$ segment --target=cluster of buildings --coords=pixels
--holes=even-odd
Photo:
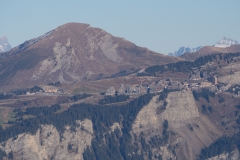
[[[125,87],[122,83],[120,86],[118,90],[114,90],[116,89],[112,86],[105,92],[105,95],[119,95],[123,94],[130,95],[136,95],[148,93],[161,92],[164,88],[175,89],[182,89],[183,87],[182,83],[176,81],[172,81],[171,78],[169,79],[164,80],[160,80],[157,82],[152,82],[149,84],[137,85],[139,84],[133,85],[128,85]]]
[[[214,92],[218,90],[217,86],[218,82],[218,81],[217,77],[213,76],[214,77],[209,77],[207,73],[201,73],[200,71],[196,71],[196,72],[190,75],[188,81],[182,82],[177,81],[173,81],[171,78],[160,80],[156,82],[151,82],[150,84],[136,85],[127,85],[126,87],[122,84],[121,83],[120,88],[115,90],[113,86],[108,89],[105,93],[105,95],[122,95],[120,94],[135,95],[149,93],[160,92],[165,88],[172,90],[179,90],[183,89],[190,90],[197,90],[203,88],[207,88],[211,91]],[[224,86],[225,87],[229,88],[227,87],[229,86]],[[226,88],[222,89],[226,90]]]
[[[228,91],[229,89],[232,85],[230,84],[226,84],[218,83],[218,78],[215,76],[211,76],[211,77],[206,73],[207,72],[203,73],[199,71],[196,71],[196,72],[189,76],[188,84],[186,85],[189,86],[185,89],[197,90],[202,88],[206,88],[210,90],[211,92],[215,92],[218,93]],[[236,94],[239,95],[240,95],[240,92]]]
[[[218,89],[216,85],[218,84],[218,80],[216,76],[214,76],[210,77],[206,72],[195,71],[194,73],[189,76],[188,84],[188,88],[192,90],[197,90],[203,88],[207,88],[211,91],[214,92],[218,90],[216,89]]]
[[[206,72],[204,72],[196,71],[196,72],[190,75],[189,78],[189,83],[194,83],[198,82],[199,83],[206,82],[210,83],[210,82],[214,84],[215,85],[217,85],[218,81],[217,77],[215,76],[211,77],[210,78]]]

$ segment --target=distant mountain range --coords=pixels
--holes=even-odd
[[[8,42],[8,40],[6,36],[2,36],[4,37],[0,37],[0,53],[3,52],[9,51],[11,48],[11,46]]]
[[[172,56],[180,56],[185,53],[187,52],[190,53],[198,51],[201,47],[202,49],[202,46],[200,46],[195,48],[183,47],[185,46],[181,47],[180,46],[179,50],[178,50],[173,53],[170,53],[167,55]]]
[[[211,46],[215,47],[224,48],[232,46],[230,45],[238,44],[238,42],[237,41],[230,38],[228,38],[224,36],[215,44]],[[196,52],[204,46],[200,46],[195,48],[183,47],[185,46],[181,47],[180,46],[179,50],[178,50],[173,53],[168,53],[169,56],[180,56],[184,54],[185,53],[189,53]]]

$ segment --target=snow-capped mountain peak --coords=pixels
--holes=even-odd
[[[180,56],[186,52],[191,53],[191,52],[195,52],[201,48],[203,47],[201,46],[194,48],[184,47],[180,47],[179,50],[178,50],[173,53],[168,53],[169,56]]]
[[[6,36],[2,36],[4,37],[0,37],[0,52],[5,52],[10,50],[11,48],[11,46],[8,42],[8,40]]]
[[[214,45],[212,46],[217,47],[225,48],[235,44],[239,44],[238,43],[237,41],[230,38],[228,38],[224,36]]]

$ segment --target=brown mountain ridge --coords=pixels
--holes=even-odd
[[[171,57],[151,51],[146,48],[139,47],[132,43],[122,38],[115,37],[103,30],[98,28],[94,28],[87,24],[75,23],[67,23],[39,37],[28,41],[14,48],[10,51],[0,55],[0,85],[3,86],[7,85],[12,87],[17,86],[23,86],[44,84],[57,81],[64,82],[71,82],[80,81],[84,79],[89,79],[93,80],[99,77],[108,77],[123,70],[129,71],[127,70],[135,71],[153,65],[171,63],[181,60],[181,58]]]
[[[233,45],[229,47],[223,48],[211,46],[207,46],[203,47],[196,52],[188,53],[187,52],[185,53],[181,56],[180,57],[185,59],[188,60],[195,60],[200,57],[206,56],[211,54],[222,53],[235,53],[240,52],[240,44],[236,44],[234,45]]]

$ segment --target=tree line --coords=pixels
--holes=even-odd
[[[87,98],[87,97],[91,97],[92,95],[91,94],[84,93],[82,94],[78,94],[70,97],[69,96],[70,100],[77,102],[76,101]]]
[[[31,88],[21,89],[14,90],[8,93],[0,93],[0,100],[8,99],[13,97],[17,95],[22,95],[27,93],[28,92],[37,92],[43,90],[42,88],[38,86],[35,86]]]
[[[240,133],[234,135],[229,137],[225,136],[221,137],[211,144],[210,146],[203,149],[202,149],[198,158],[198,159],[202,160],[219,155],[223,153],[229,153],[235,149],[238,148],[236,149],[240,150]]]
[[[193,90],[192,93],[195,100],[199,101],[199,98],[204,98],[208,103],[210,101],[209,97],[215,97],[215,92],[211,92],[211,91],[205,88],[203,88],[203,89],[199,91]]]
[[[128,95],[118,95],[114,96],[104,96],[104,98],[99,100],[99,102],[98,103],[102,105],[104,104],[108,104],[113,103],[122,102],[127,100],[131,97]]]
[[[200,69],[200,67],[210,62],[221,60],[222,60],[229,64],[229,63],[233,62],[233,58],[235,57],[239,57],[240,56],[240,52],[236,53],[225,53],[213,54],[201,57],[200,57],[193,62],[191,61],[181,61],[164,65],[157,65],[146,68],[145,71],[147,73],[139,73],[138,76],[150,76],[148,75],[154,76],[157,72],[161,73],[169,71],[174,72],[185,72],[189,73],[193,71],[194,68],[196,68]]]

